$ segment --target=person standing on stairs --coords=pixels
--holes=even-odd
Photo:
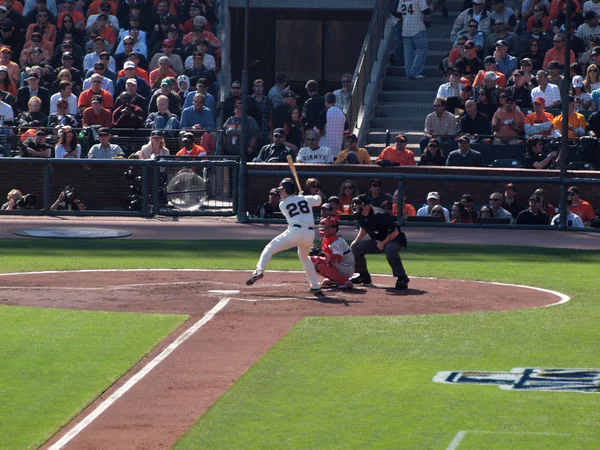
[[[401,11],[402,7],[400,0],[390,0],[390,12],[393,17],[392,21],[394,25],[395,39],[396,37],[393,58],[393,65],[397,67],[404,67],[404,63],[403,30],[403,15]]]
[[[402,22],[402,32],[404,48],[405,67],[406,77],[412,80],[422,80],[426,78],[423,74],[426,61],[428,49],[428,38],[426,28],[431,25],[431,11],[426,0],[400,0],[399,10],[403,17]]]

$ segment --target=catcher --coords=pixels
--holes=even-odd
[[[350,279],[354,272],[354,256],[348,244],[342,237],[337,234],[339,226],[338,221],[335,217],[326,217],[320,220],[319,233],[322,239],[321,249],[313,248],[310,254],[311,259],[316,269],[317,273],[325,277],[321,284],[322,288],[337,288],[341,290],[347,289],[351,289],[353,285]]]

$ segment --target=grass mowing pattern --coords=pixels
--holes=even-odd
[[[306,318],[231,389],[178,444],[178,448],[446,448],[458,430],[521,431],[553,431],[573,434],[570,438],[526,435],[467,435],[461,448],[600,448],[598,396],[568,393],[526,393],[503,391],[495,387],[434,385],[430,380],[437,371],[457,369],[503,370],[525,366],[598,368],[599,315],[595,300],[600,283],[595,275],[600,257],[593,252],[492,246],[462,246],[411,244],[403,258],[410,275],[510,282],[555,289],[571,295],[575,300],[561,307],[503,313],[375,318]],[[207,268],[252,269],[266,242],[112,241],[5,240],[0,241],[0,256],[8,256],[3,271],[111,268]],[[269,269],[301,270],[294,250],[275,256]],[[368,258],[372,273],[390,273],[382,256]],[[66,392],[75,388],[67,383],[55,389]],[[0,330],[7,320],[0,315]],[[4,407],[15,410],[19,405],[11,404]],[[71,312],[76,316],[96,313]],[[48,337],[47,348],[54,346]]]

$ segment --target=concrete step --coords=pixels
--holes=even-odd
[[[375,112],[376,118],[396,118],[401,120],[406,114],[408,110],[412,116],[416,115],[421,116],[424,114],[426,115],[433,111],[433,99],[431,96],[429,99],[425,98],[423,102],[411,102],[407,101],[388,103],[378,103],[375,108]]]
[[[432,90],[429,94],[422,91],[381,91],[378,95],[378,103],[398,103],[402,102],[415,103],[425,103],[430,104],[430,100],[431,102],[435,96],[436,92]]]
[[[407,131],[405,129],[397,128],[389,128],[390,139],[390,143],[394,142],[395,136],[400,133],[404,134],[407,138],[409,144],[414,143],[418,143],[419,139],[421,139],[423,134],[423,130]],[[368,133],[368,144],[380,144],[385,145],[386,141],[386,137],[387,133],[386,130],[381,129],[379,130],[373,130]]]
[[[409,80],[404,77],[384,77],[382,84],[383,91],[399,91],[403,90],[408,91],[426,91],[432,95],[434,95],[441,83],[440,77],[436,77],[432,79],[428,78],[424,80]]]
[[[423,75],[429,78],[436,78],[436,77],[440,79],[440,85],[443,80],[443,74],[439,69],[438,65],[426,65],[424,69]],[[385,75],[395,77],[405,77],[405,71],[404,67],[389,65],[386,69]]]

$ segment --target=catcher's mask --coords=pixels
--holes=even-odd
[[[325,236],[326,237],[334,235],[337,233],[339,227],[338,220],[333,217],[327,217],[321,219],[319,223],[319,233],[321,237]]]
[[[297,193],[297,189],[296,185],[292,180],[288,178],[284,178],[280,183],[278,189],[284,191],[288,194],[292,194]]]

